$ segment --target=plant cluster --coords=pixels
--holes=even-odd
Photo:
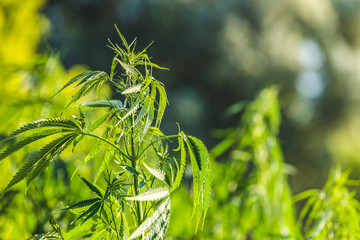
[[[192,192],[193,200],[191,213],[194,221],[194,232],[188,233],[188,238],[203,239],[360,239],[360,204],[356,197],[356,191],[351,191],[349,187],[358,186],[360,182],[349,179],[350,170],[342,172],[339,166],[333,169],[323,190],[311,189],[293,197],[286,177],[294,168],[284,163],[278,136],[281,116],[276,87],[269,87],[261,91],[252,102],[236,104],[227,111],[228,115],[241,111],[241,121],[237,127],[216,132],[223,139],[209,152],[200,140],[179,130],[177,135],[166,135],[159,129],[168,101],[164,85],[153,76],[153,69],[165,69],[151,62],[146,52],[150,45],[140,52],[135,51],[136,39],[129,44],[117,29],[122,42],[122,47],[109,41],[114,54],[109,74],[103,71],[86,71],[70,79],[53,97],[51,101],[55,101],[65,89],[74,86],[75,92],[70,101],[62,106],[63,112],[54,118],[43,118],[26,124],[4,137],[0,143],[0,161],[10,157],[24,159],[22,165],[0,194],[0,213],[8,214],[11,203],[19,194],[15,194],[14,186],[26,182],[28,195],[37,195],[31,185],[39,185],[38,189],[47,197],[35,199],[46,203],[50,198],[63,199],[61,217],[51,217],[49,222],[52,230],[46,233],[34,235],[28,239],[164,239],[168,234],[176,239],[184,237],[171,230],[178,228],[186,229],[186,210],[188,202],[176,194],[186,191],[177,191],[187,170],[192,173]],[[70,164],[64,165],[69,154],[72,163],[78,157],[77,167],[72,173],[72,186],[79,183],[68,199],[38,182],[48,181],[54,189],[68,176],[53,180],[57,170],[70,168]],[[176,202],[181,210],[181,218],[177,217],[170,223],[170,215],[174,214],[170,202]],[[36,67],[42,69],[39,74],[47,71],[45,67],[55,60],[51,57],[42,59]],[[70,211],[72,220],[68,227],[58,221]],[[110,99],[103,96],[110,87],[119,98]],[[303,201],[304,205],[296,217],[295,202]],[[22,155],[16,155],[23,150],[29,150],[32,145],[37,151],[27,151]],[[197,231],[206,224],[206,231]],[[55,174],[45,171],[49,166]],[[91,196],[86,198],[86,191],[91,192]],[[98,94],[102,97],[94,100]],[[38,176],[41,181],[34,181]],[[58,103],[52,108],[58,108]]]
[[[196,229],[203,224],[210,203],[211,189],[211,167],[207,149],[200,140],[181,131],[176,135],[168,136],[161,132],[160,126],[168,100],[163,84],[152,76],[153,68],[164,69],[150,61],[145,49],[139,52],[135,52],[136,40],[129,44],[118,30],[119,35],[122,40],[122,47],[109,41],[110,47],[115,53],[109,74],[102,71],[87,71],[73,78],[62,87],[55,95],[72,85],[78,90],[65,108],[78,108],[78,116],[40,119],[24,125],[5,138],[0,144],[5,148],[0,154],[0,161],[26,146],[40,140],[51,139],[34,154],[30,156],[8,184],[2,193],[1,197],[15,185],[26,179],[27,186],[48,167],[51,162],[68,149],[75,151],[78,144],[86,143],[87,138],[97,139],[96,143],[74,172],[73,177],[82,166],[99,154],[103,154],[97,170],[93,177],[92,183],[87,179],[80,177],[84,184],[97,196],[67,205],[63,210],[68,210],[77,215],[73,223],[81,219],[81,223],[68,232],[60,230],[53,222],[54,232],[43,235],[44,238],[75,239],[88,236],[92,239],[124,239],[163,239],[168,228],[170,216],[170,194],[179,187],[186,167],[186,160],[190,159],[193,175],[193,194],[194,198],[193,213]],[[106,84],[122,95],[122,99],[102,99],[73,106],[77,101],[92,92],[97,90]],[[101,111],[102,115],[93,122],[87,122],[87,112]],[[178,147],[170,151],[168,143],[171,139],[178,141]],[[180,160],[173,157],[173,151],[180,151]]]

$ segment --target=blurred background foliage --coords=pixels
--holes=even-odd
[[[169,67],[171,71],[156,71],[155,76],[165,83],[170,103],[161,128],[167,133],[177,132],[177,127],[173,122],[179,122],[182,127],[202,139],[210,149],[219,142],[217,129],[236,126],[244,111],[237,111],[243,106],[242,102],[252,100],[257,93],[266,86],[277,84],[281,106],[281,121],[278,148],[281,146],[288,171],[291,191],[296,194],[310,188],[323,188],[333,163],[340,163],[344,168],[353,167],[352,178],[360,179],[358,150],[360,142],[360,110],[359,106],[360,72],[360,2],[355,0],[230,0],[220,1],[198,0],[61,0],[34,0],[30,1],[0,0],[0,120],[0,135],[4,136],[26,122],[43,117],[60,116],[72,93],[67,91],[48,101],[51,96],[70,78],[86,69],[108,71],[113,52],[106,45],[108,37],[117,42],[114,22],[129,41],[137,36],[140,49],[155,41],[148,54],[161,66]],[[82,187],[76,179],[69,185],[68,176],[79,163],[88,146],[79,146],[80,150],[75,156],[70,152],[50,166],[51,170],[30,186],[24,199],[25,186],[14,189],[0,205],[0,239],[22,239],[30,234],[50,230],[47,222],[53,208],[59,204],[58,199],[72,202],[71,193],[89,194],[78,190]],[[1,175],[0,190],[9,181],[18,165],[33,149],[26,151],[0,162]],[[173,222],[182,222],[175,212],[191,215],[191,203],[186,207],[185,193],[186,189],[176,193],[175,202],[183,202],[182,209],[174,209]],[[171,230],[174,235],[192,239],[190,225]],[[56,218],[65,229],[70,216],[63,216],[58,209]],[[237,184],[245,184],[231,180],[230,176],[223,180],[230,190]],[[81,171],[86,176],[96,166],[88,164]],[[214,162],[215,174],[224,171],[220,163]],[[216,223],[215,215],[210,214],[209,224]],[[282,159],[281,150],[274,150],[278,155],[272,159]],[[247,165],[243,163],[235,166],[242,172]],[[277,179],[288,187],[283,175]],[[286,200],[290,190],[283,190]],[[52,189],[52,192],[41,193],[45,189]],[[224,192],[224,199],[231,193]],[[239,201],[228,197],[228,201]],[[105,94],[112,94],[105,88]]]
[[[42,12],[46,15],[51,23],[48,41],[53,48],[62,52],[62,62],[67,69],[77,63],[84,63],[92,69],[106,69],[111,58],[111,51],[104,45],[108,38],[117,39],[113,24],[116,23],[121,31],[128,39],[139,38],[139,44],[141,48],[154,40],[155,44],[150,48],[150,55],[162,66],[168,67],[171,71],[155,73],[166,84],[170,102],[163,128],[167,131],[177,131],[173,123],[177,121],[194,134],[203,137],[210,147],[218,142],[211,135],[212,129],[235,125],[239,116],[224,118],[222,114],[224,109],[238,101],[252,99],[256,93],[265,86],[276,83],[279,87],[283,119],[280,132],[280,138],[286,161],[299,169],[295,178],[290,178],[292,188],[297,192],[312,186],[323,186],[332,161],[340,161],[349,166],[358,165],[359,161],[356,153],[360,140],[359,116],[360,56],[360,23],[359,19],[360,3],[355,0],[279,0],[275,1],[259,0],[228,0],[224,1],[188,0],[143,0],[101,1],[91,0],[61,1],[49,0]]]

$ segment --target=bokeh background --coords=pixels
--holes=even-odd
[[[171,71],[159,71],[154,74],[166,84],[170,103],[163,128],[165,132],[178,131],[174,121],[179,122],[183,128],[202,138],[211,147],[216,143],[211,130],[235,125],[239,117],[224,118],[224,110],[233,104],[245,100],[251,100],[258,91],[268,85],[275,84],[279,86],[283,117],[280,137],[286,161],[297,168],[297,176],[290,179],[295,192],[314,186],[322,186],[332,161],[342,161],[346,164],[357,166],[360,160],[357,153],[360,143],[359,105],[360,93],[360,2],[353,0],[279,0],[275,1],[257,0],[196,1],[192,0],[163,1],[125,0],[119,1],[67,0],[46,2],[40,11],[48,20],[50,25],[45,40],[40,46],[50,46],[56,52],[60,52],[62,63],[67,69],[77,64],[84,64],[92,70],[108,70],[113,52],[106,47],[107,39],[119,40],[114,27],[115,22],[126,38],[131,40],[137,37],[139,49],[154,41],[148,53],[159,65],[168,67]]]
[[[0,0],[0,117],[1,121],[0,134],[6,135],[20,125],[40,117],[52,117],[61,112],[61,108],[70,96],[60,96],[49,106],[48,98],[67,80],[85,69],[109,71],[113,54],[107,46],[108,37],[114,42],[119,42],[114,23],[128,40],[138,38],[137,45],[140,49],[155,41],[148,51],[154,62],[171,70],[155,70],[154,76],[165,83],[170,103],[167,109],[162,127],[167,134],[176,133],[178,129],[175,122],[179,122],[183,129],[201,138],[210,149],[219,141],[214,134],[216,129],[222,129],[236,125],[239,120],[240,114],[228,116],[226,109],[232,106],[240,106],[241,102],[252,100],[257,92],[267,86],[274,84],[278,86],[282,110],[282,122],[279,136],[286,163],[296,167],[289,178],[292,191],[298,193],[306,189],[323,186],[331,166],[340,161],[344,168],[353,167],[353,178],[360,179],[360,104],[360,2],[356,0],[226,0],[220,1],[198,0],[37,0],[28,1]],[[1,168],[11,171],[14,167],[8,160],[0,163]],[[3,175],[0,181],[1,190],[11,177]],[[34,110],[41,106],[41,111]]]

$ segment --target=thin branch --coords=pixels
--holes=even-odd
[[[124,156],[130,160],[132,159],[117,146],[111,142],[104,138],[97,135],[85,132],[82,132],[83,135],[90,136],[98,139],[103,141],[107,143],[113,147]]]
[[[159,138],[147,145],[143,150],[137,157],[138,158],[140,158],[142,154],[144,154],[147,149],[151,146],[157,142],[170,139],[179,137],[179,135],[169,135],[171,136],[167,136]]]

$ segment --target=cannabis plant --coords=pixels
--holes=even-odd
[[[208,237],[219,239],[302,239],[296,221],[291,192],[287,181],[286,168],[277,136],[280,124],[280,109],[277,97],[277,91],[275,87],[270,87],[263,90],[257,95],[256,99],[248,104],[243,102],[230,108],[231,111],[242,106],[242,117],[238,127],[224,131],[225,135],[224,139],[210,151],[210,155],[217,160],[214,164],[214,181],[220,184],[214,185],[214,197],[212,205],[209,211],[208,225],[214,226],[211,230],[202,234]]]
[[[10,134],[0,143],[3,150],[0,154],[0,161],[28,145],[40,140],[46,143],[34,154],[30,155],[2,192],[1,196],[21,181],[26,180],[27,186],[48,167],[62,153],[69,149],[75,153],[78,144],[88,144],[87,139],[93,138],[97,141],[88,154],[82,160],[72,176],[77,177],[78,170],[98,155],[101,155],[101,161],[91,180],[79,175],[84,185],[93,192],[94,196],[89,199],[80,199],[76,202],[65,204],[64,211],[70,211],[76,215],[72,224],[76,226],[67,232],[59,228],[54,220],[50,221],[55,231],[36,237],[66,239],[77,239],[85,237],[92,239],[163,239],[168,228],[170,216],[170,194],[180,186],[186,166],[186,160],[190,159],[193,177],[193,214],[196,230],[202,226],[210,203],[211,189],[211,172],[208,152],[204,144],[197,138],[186,134],[179,129],[178,134],[167,136],[159,128],[168,102],[164,85],[153,77],[153,69],[164,69],[151,61],[145,51],[150,45],[140,52],[135,51],[136,39],[129,45],[116,27],[122,42],[122,47],[109,41],[109,46],[115,53],[109,74],[103,71],[87,71],[73,78],[62,87],[54,96],[72,85],[77,90],[65,108],[61,117],[41,119],[26,124]],[[104,85],[110,85],[121,97],[117,99],[106,99],[102,98],[89,102],[77,103],[90,93],[98,90]],[[88,117],[92,111],[102,112],[98,119],[89,122]],[[177,149],[169,149],[169,141],[177,141]],[[178,153],[179,159],[174,157],[174,151]],[[75,108],[77,113],[67,117],[73,113]]]
[[[352,191],[348,188],[354,186],[359,186],[360,182],[357,180],[348,179],[351,172],[350,168],[342,173],[339,165],[331,170],[329,177],[323,189],[321,190],[315,189],[311,189],[303,192],[294,197],[295,202],[296,201],[307,199],[299,215],[299,220],[305,233],[306,239],[314,239],[318,240],[329,239],[360,239],[360,203],[356,198],[357,191]]]

